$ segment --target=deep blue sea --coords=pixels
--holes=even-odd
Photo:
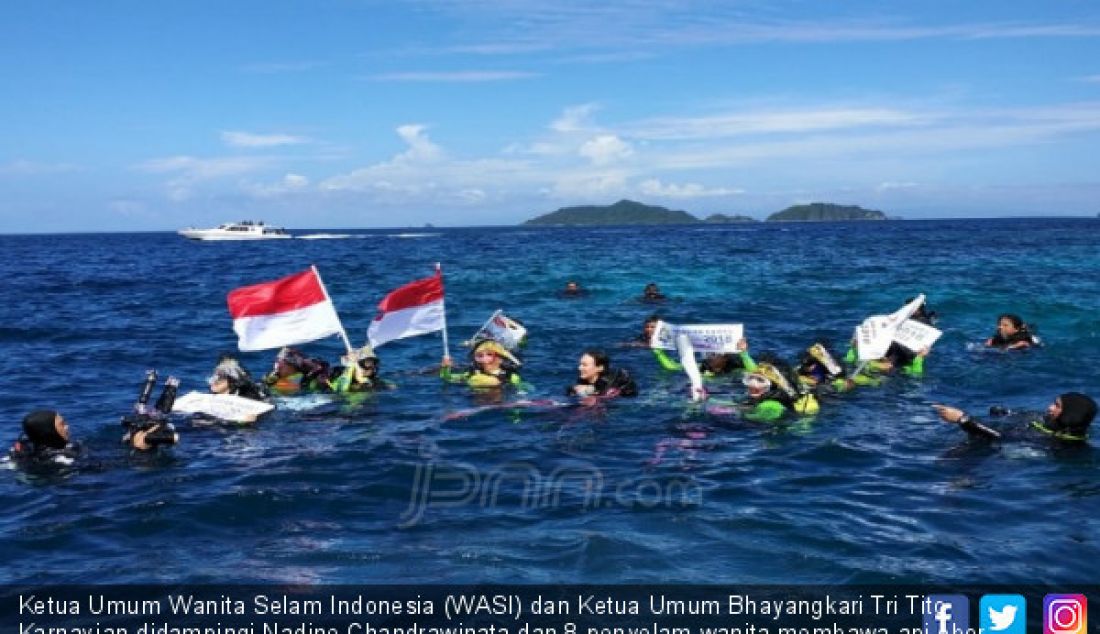
[[[982,414],[990,405],[1042,409],[1061,391],[1100,392],[1100,219],[1019,219],[719,226],[371,230],[348,239],[196,244],[171,233],[0,236],[0,441],[14,442],[24,413],[43,407],[61,410],[87,451],[78,468],[48,476],[0,469],[0,583],[694,582],[698,583],[1095,582],[1100,550],[1100,431],[1089,446],[1070,448],[1026,441],[990,446],[938,421],[929,404],[945,401]],[[250,428],[198,426],[180,417],[181,445],[160,455],[133,455],[120,444],[119,417],[129,411],[147,369],[180,377],[183,391],[202,388],[219,355],[237,347],[225,301],[227,291],[318,266],[354,344],[361,345],[379,299],[399,284],[429,275],[442,262],[452,350],[498,308],[524,321],[530,332],[521,375],[534,386],[530,397],[562,399],[584,347],[601,346],[637,377],[642,396],[596,408],[494,409],[456,420],[453,414],[484,403],[462,386],[444,386],[429,370],[441,358],[441,338],[432,334],[379,347],[383,369],[400,389],[348,401],[319,396],[279,399],[277,411]],[[678,323],[743,322],[754,354],[771,351],[790,358],[821,335],[842,352],[855,324],[924,292],[945,333],[928,358],[924,378],[893,377],[882,386],[824,400],[818,417],[765,425],[703,414],[685,404],[686,376],[660,371],[648,350],[623,347],[653,311]],[[1009,310],[1038,325],[1045,348],[1010,354],[972,349],[993,332],[997,314]],[[657,282],[670,299],[657,307],[635,300],[646,282]],[[239,354],[254,375],[268,371],[276,351]],[[335,338],[303,346],[309,353],[336,361],[342,346]],[[556,293],[571,278],[590,290],[584,299],[562,300]]]

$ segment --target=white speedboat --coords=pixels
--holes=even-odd
[[[293,237],[282,228],[267,226],[261,221],[240,221],[242,222],[226,223],[211,229],[202,229],[190,227],[178,231],[179,234],[187,238],[197,240],[253,240],[286,239]]]

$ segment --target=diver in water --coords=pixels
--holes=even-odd
[[[958,408],[937,404],[932,406],[945,422],[956,424],[972,436],[995,440],[1024,436],[1038,436],[1069,443],[1082,443],[1087,441],[1089,427],[1097,412],[1097,403],[1090,397],[1077,391],[1060,394],[1048,407],[1045,414],[1030,412],[1013,412],[1000,407],[990,407],[990,414],[996,416],[1007,416],[1023,420],[1025,425],[994,429]],[[1020,431],[1026,429],[1026,435]]]
[[[578,366],[578,377],[576,382],[566,390],[567,395],[584,398],[589,397],[603,397],[607,398],[619,396],[630,397],[637,396],[638,392],[636,384],[625,369],[611,369],[609,356],[601,350],[589,349],[581,355]]]
[[[25,466],[36,465],[71,465],[80,454],[80,446],[71,442],[69,428],[63,416],[55,410],[35,410],[26,415],[22,421],[22,434],[12,447],[9,454],[12,461]]]
[[[441,361],[440,376],[444,381],[452,383],[465,383],[472,388],[497,388],[509,385],[517,387],[522,387],[522,380],[517,371],[521,363],[518,358],[497,341],[486,339],[476,343],[471,351],[472,364],[465,370],[461,372],[453,371],[453,360],[447,355]]]
[[[800,388],[820,393],[841,393],[849,391],[858,386],[878,386],[881,381],[862,372],[849,377],[844,368],[829,351],[827,344],[819,340],[805,350],[795,371]]]
[[[174,377],[168,377],[161,394],[153,408],[149,408],[148,403],[157,380],[156,370],[149,370],[138,399],[134,406],[134,413],[122,417],[121,423],[125,431],[122,441],[135,449],[143,451],[155,449],[159,446],[168,446],[178,444],[179,437],[172,423],[168,421],[180,382]]]
[[[564,289],[560,292],[560,296],[564,298],[579,298],[587,295],[587,290],[583,289],[576,281],[570,280],[566,282]]]
[[[392,389],[396,387],[394,384],[381,378],[378,374],[380,361],[370,345],[366,345],[361,348],[350,353],[341,358],[344,368],[336,368],[335,378],[328,380],[328,388],[337,393],[356,392],[363,392]]]
[[[925,359],[930,351],[927,347],[915,352],[896,342],[892,342],[883,357],[866,363],[865,370],[884,374],[899,371],[904,374],[915,377],[923,376]],[[938,318],[937,313],[928,309],[927,302],[923,302],[909,318],[929,326],[934,326]],[[855,364],[859,361],[854,339],[844,358],[845,363]],[[905,304],[912,302],[914,298],[907,298]]]
[[[1034,346],[1039,345],[1040,341],[1033,333],[1031,327],[1022,320],[1018,315],[1006,313],[999,315],[998,320],[997,332],[985,342],[986,347],[991,347],[1009,350],[1025,349]]]
[[[211,392],[217,394],[228,394],[259,401],[265,400],[269,395],[268,389],[264,384],[255,382],[248,371],[232,356],[223,355],[208,380],[208,384]]]
[[[622,344],[623,347],[642,348],[649,348],[652,336],[656,329],[658,323],[661,319],[660,315],[655,313],[648,316],[643,323],[641,332],[634,338]]]
[[[769,422],[779,420],[791,412],[808,415],[816,414],[819,410],[819,405],[813,393],[800,393],[788,378],[789,372],[776,359],[747,366],[742,382],[746,389],[746,397],[741,404],[743,411],[741,415],[747,420]]]
[[[649,303],[662,302],[666,300],[666,296],[662,294],[656,283],[651,282],[646,284],[643,290],[643,293],[640,299],[643,302]]]
[[[748,367],[754,365],[752,358],[749,356],[747,340],[743,338],[737,342],[738,353],[706,353],[698,363],[699,370],[703,378],[708,379],[739,373]],[[653,348],[653,353],[662,369],[678,372],[683,370],[683,364],[669,356],[663,348]]]
[[[321,359],[308,357],[296,348],[285,347],[280,350],[277,356],[272,369],[264,378],[264,384],[277,393],[285,395],[305,391],[310,392],[325,391],[329,389],[330,375],[339,376],[330,370],[329,363]]]

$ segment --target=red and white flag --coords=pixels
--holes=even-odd
[[[400,287],[389,293],[379,304],[379,312],[370,325],[367,335],[372,347],[377,347],[392,340],[424,334],[445,329],[444,290],[441,271],[437,269],[435,276],[414,281]]]
[[[233,319],[233,328],[239,337],[239,349],[243,351],[264,350],[313,341],[330,335],[342,333],[343,329],[333,304],[323,286],[315,268],[277,280],[239,288],[229,292],[227,300],[229,311]]]

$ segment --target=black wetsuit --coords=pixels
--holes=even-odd
[[[568,388],[566,392],[569,396],[577,395],[577,388],[590,385],[594,388],[593,396],[607,396],[611,390],[616,390],[616,395],[630,397],[637,396],[638,392],[636,383],[626,370],[617,369],[603,373],[592,383],[579,382]]]
[[[989,343],[990,347],[1003,348],[1022,342],[1026,342],[1029,346],[1037,344],[1036,340],[1034,336],[1025,325],[1015,333],[1007,337],[1002,336],[999,331],[992,336]]]
[[[1059,395],[1063,405],[1061,414],[1056,418],[1034,412],[1011,412],[1007,414],[1020,424],[995,429],[979,420],[964,414],[957,424],[970,435],[995,440],[1025,438],[1034,438],[1037,433],[1052,439],[1068,442],[1086,442],[1088,437],[1088,429],[1097,412],[1097,404],[1088,396],[1076,392]]]

